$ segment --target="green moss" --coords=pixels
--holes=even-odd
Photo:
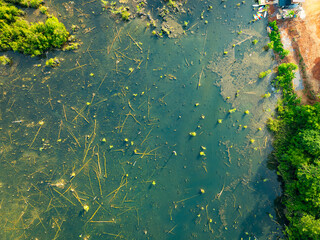
[[[0,33],[0,50],[3,51],[10,50],[17,51],[34,56],[42,54],[45,51],[51,48],[60,48],[67,40],[69,34],[63,24],[59,22],[57,18],[53,17],[48,18],[45,22],[32,23],[28,22],[21,17],[23,12],[14,6],[6,3],[2,0],[0,0]]]

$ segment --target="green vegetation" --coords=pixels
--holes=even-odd
[[[5,0],[6,2],[19,5],[25,7],[38,8],[43,1],[41,0]]]
[[[281,42],[280,33],[277,25],[276,20],[274,21],[269,23],[269,26],[273,29],[269,35],[271,42],[273,42],[272,46],[274,50],[276,52],[280,55],[281,59],[282,58],[286,57],[289,53],[289,51],[284,49],[283,46],[283,44]],[[271,45],[270,45],[270,47],[268,43],[268,46],[270,49]]]
[[[4,55],[5,56],[0,56],[0,61],[1,65],[6,65],[11,63],[11,59],[8,57]]]
[[[271,42],[267,44],[268,49],[274,49],[274,43],[272,40]]]
[[[101,1],[105,9],[107,9],[109,8],[111,13],[115,15],[120,15],[122,19],[122,20],[127,21],[130,19],[131,15],[131,13],[129,11],[129,7],[122,6],[118,7],[116,7],[116,3],[114,2],[109,3],[108,1],[103,1],[103,0]],[[139,12],[141,11],[140,7],[136,10]]]
[[[67,40],[69,34],[63,24],[59,22],[57,18],[53,17],[48,18],[44,23],[40,22],[36,23],[30,23],[23,19],[22,16],[25,12],[10,4],[0,0],[0,50],[3,51],[10,50],[17,51],[34,56],[40,55],[45,51],[51,48],[60,48]],[[12,2],[16,2],[20,4],[25,1],[10,1]],[[33,3],[34,1],[29,1]]]
[[[236,110],[236,108],[232,108],[234,109],[229,109],[228,112],[230,113],[234,113]]]
[[[197,135],[196,132],[191,132],[190,131],[189,136],[194,137]]]
[[[169,7],[176,8],[177,6],[176,2],[172,0],[166,0],[168,1],[167,6]]]
[[[74,50],[75,50],[79,48],[80,46],[80,44],[78,43],[70,43],[62,49],[65,51]]]
[[[283,98],[279,103],[277,109],[278,117],[274,119],[269,119],[268,125],[270,130],[274,132],[275,136],[274,144],[275,150],[274,154],[278,162],[278,174],[282,177],[284,184],[283,202],[286,208],[285,213],[289,223],[286,227],[286,233],[289,239],[320,239],[320,163],[319,159],[320,155],[320,104],[308,105],[301,105],[299,99],[293,90],[293,86],[292,81],[294,77],[294,71],[298,67],[290,62],[279,65],[278,74],[274,82],[275,86],[283,91]]]
[[[44,14],[47,14],[48,12],[48,8],[42,5],[40,5],[39,8],[40,12]]]
[[[290,18],[294,17],[295,12],[293,11],[295,10],[292,10],[288,11],[288,12],[286,16],[288,17],[292,17]]]
[[[270,94],[269,92],[265,94],[261,97],[264,98],[269,98],[271,96],[271,92]]]
[[[56,67],[57,66],[60,64],[60,60],[56,57],[52,58],[50,58],[50,59],[46,61],[46,66]]]
[[[262,72],[259,74],[259,78],[261,79],[265,77],[270,74],[271,74],[271,70],[270,69],[264,72]]]

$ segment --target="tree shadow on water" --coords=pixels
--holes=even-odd
[[[257,199],[256,204],[243,221],[240,227],[242,230],[239,239],[283,239],[283,226],[287,223],[283,214],[282,193],[281,182],[275,171],[276,167],[276,163],[271,153],[268,158],[268,160],[263,161],[251,183],[250,182],[250,187],[254,189],[254,195]]]

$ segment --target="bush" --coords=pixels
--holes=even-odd
[[[274,146],[275,150],[275,156],[278,162],[278,174],[282,177],[284,185],[283,201],[286,208],[285,215],[289,222],[286,228],[286,232],[288,239],[294,240],[309,239],[320,239],[320,141],[320,104],[308,105],[301,105],[293,89],[292,81],[294,77],[294,72],[297,68],[296,64],[288,63],[283,63],[278,68],[278,75],[274,82],[275,86],[283,91],[283,100],[278,103],[278,118],[268,120],[268,126],[275,134]]]
[[[265,77],[270,74],[271,74],[271,70],[270,69],[264,72],[262,72],[259,74],[259,78],[261,79]]]
[[[0,56],[0,61],[1,65],[7,65],[11,63],[11,59],[8,57],[4,55],[5,56]]]
[[[283,46],[283,44],[281,42],[280,33],[277,25],[276,20],[274,21],[269,23],[269,26],[273,29],[269,35],[271,42],[273,42],[272,47],[273,48],[275,52],[277,52],[280,56],[282,58],[286,57],[289,53],[289,51],[284,49]],[[269,44],[268,45],[269,47]]]
[[[315,156],[319,156],[320,154],[320,134],[318,130],[310,129],[306,129],[301,132],[297,135],[300,137],[300,142],[304,149],[310,154]]]
[[[56,57],[55,58],[51,58],[46,61],[46,66],[56,67],[57,66],[60,64],[60,60]]]
[[[44,0],[4,0],[7,2],[20,5],[21,6],[25,7],[38,8],[43,1]]]
[[[0,50],[10,50],[22,52],[34,56],[42,54],[45,51],[51,48],[60,48],[67,40],[69,34],[63,24],[59,22],[57,18],[53,17],[47,19],[44,23],[40,22],[36,23],[30,23],[20,17],[23,13],[21,10],[0,0]]]

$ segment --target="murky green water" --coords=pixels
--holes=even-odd
[[[0,213],[1,239],[96,239],[276,239],[281,234],[275,218],[274,201],[281,192],[275,173],[266,168],[267,157],[271,150],[270,136],[265,128],[265,120],[271,116],[277,96],[265,99],[260,96],[271,91],[268,79],[257,79],[259,72],[271,69],[274,63],[270,52],[264,52],[262,48],[268,41],[265,31],[265,20],[248,25],[253,13],[251,1],[236,8],[237,1],[189,1],[185,8],[191,8],[189,13],[178,15],[179,21],[189,21],[189,28],[184,36],[178,39],[154,38],[143,20],[138,19],[125,23],[115,23],[115,19],[102,10],[99,1],[85,2],[80,0],[74,3],[55,0],[47,4],[60,14],[60,18],[70,30],[71,24],[79,24],[80,30],[75,34],[83,43],[80,49],[75,52],[50,51],[44,59],[26,57],[19,54],[7,53],[15,60],[11,67],[1,67],[1,136]],[[44,67],[46,59],[55,56],[65,59],[58,68]],[[235,113],[227,113],[232,108],[238,109]],[[190,137],[189,132],[196,132],[197,136]],[[254,39],[260,40],[256,45],[251,44]],[[213,10],[207,11],[209,5],[213,5]],[[204,20],[199,19],[204,10]],[[66,4],[72,8],[66,12]],[[251,114],[245,115],[245,110],[249,110]],[[199,156],[202,150],[206,156]],[[42,63],[41,67],[33,66]],[[88,205],[88,211],[83,210]]]

